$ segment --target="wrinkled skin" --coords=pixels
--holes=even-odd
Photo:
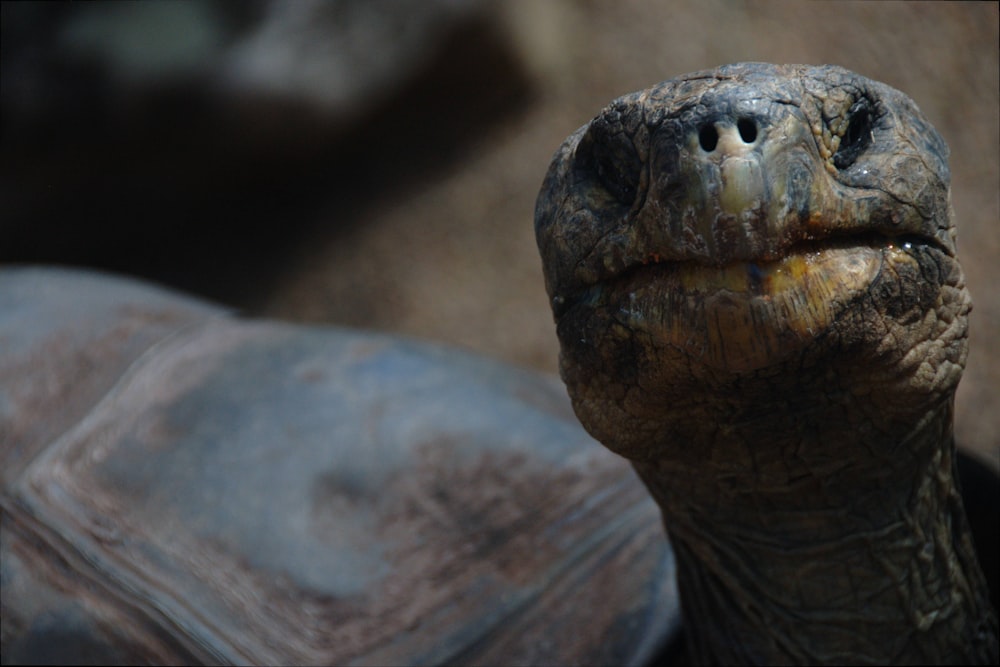
[[[969,298],[956,255],[946,145],[909,98],[894,89],[839,68],[740,64],[681,77],[618,99],[558,149],[537,202],[536,231],[561,346],[561,371],[580,421],[604,445],[630,460],[660,506],[677,561],[689,648],[695,661],[730,663],[993,663],[998,659],[997,623],[971,543],[954,473],[953,398],[966,359]]]

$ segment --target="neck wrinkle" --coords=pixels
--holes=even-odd
[[[738,493],[730,493],[732,480],[718,480],[713,503],[687,487],[707,488],[705,467],[687,474],[668,462],[650,461],[633,464],[660,507],[678,562],[678,578],[689,648],[696,663],[761,664],[928,663],[959,662],[996,664],[998,652],[997,622],[987,598],[985,580],[976,559],[957,486],[951,423],[951,403],[903,440],[906,448],[869,442],[870,451],[892,451],[900,465],[891,471],[859,482],[859,488],[832,493],[822,483],[797,485],[794,492],[748,494],[755,484],[742,482]]]

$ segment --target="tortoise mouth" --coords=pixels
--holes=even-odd
[[[947,261],[945,249],[918,236],[883,237],[875,234],[794,244],[779,260],[737,261],[717,266],[695,261],[650,261],[634,265],[577,293],[557,317],[557,328],[563,348],[613,349],[633,343],[646,350],[669,349],[702,366],[726,373],[752,373],[786,360],[813,345],[853,313],[870,312],[865,303],[899,300],[895,306],[886,306],[886,317],[918,305],[894,296],[915,291],[905,284],[938,280],[924,272]]]
[[[630,302],[636,302],[636,291],[661,290],[664,301],[679,307],[692,303],[678,304],[678,298],[710,301],[714,298],[771,300],[791,290],[820,291],[799,305],[808,306],[817,298],[835,298],[868,286],[878,277],[872,261],[878,258],[879,270],[886,257],[896,261],[921,251],[928,251],[951,255],[937,239],[911,234],[895,236],[870,233],[799,241],[790,245],[780,256],[715,263],[700,259],[666,259],[663,254],[651,252],[641,261],[632,263],[617,271],[611,271],[599,280],[584,286],[552,304],[556,321],[576,306],[595,307],[607,301],[610,294],[627,291]]]

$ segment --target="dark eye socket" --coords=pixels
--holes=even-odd
[[[618,155],[598,149],[595,153],[595,170],[599,180],[606,190],[610,193],[619,201],[624,204],[632,204],[636,198],[638,186],[638,171],[631,168],[632,164],[623,164]]]
[[[604,117],[599,117],[593,121],[582,139],[578,149],[578,156],[582,161],[582,166],[595,177],[600,186],[622,204],[631,206],[635,200],[638,192],[641,165],[634,147],[628,137]]]
[[[849,119],[847,128],[841,139],[838,150],[833,157],[835,167],[842,170],[850,167],[870,144],[872,140],[872,132],[874,121],[874,116],[871,103],[867,98],[862,98],[853,104],[848,113]]]

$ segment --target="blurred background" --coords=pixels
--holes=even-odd
[[[959,391],[957,431],[960,441],[1000,469],[1000,83],[997,3],[633,1],[348,0],[43,4],[3,2],[0,72],[0,262],[73,265],[132,275],[229,305],[248,315],[387,330],[458,345],[522,366],[556,371],[557,346],[533,235],[533,202],[552,153],[563,139],[615,97],[683,73],[742,60],[842,65],[911,95],[950,145],[960,252],[975,302],[968,369]]]

